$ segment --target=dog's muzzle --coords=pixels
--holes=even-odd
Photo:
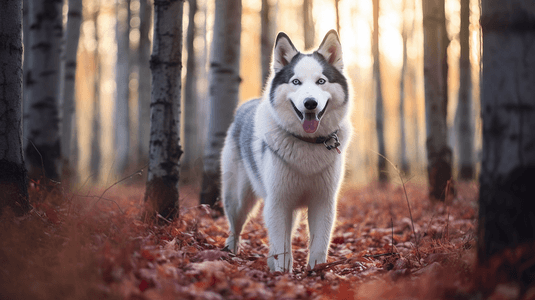
[[[305,112],[304,114],[296,107],[294,103],[290,100],[292,106],[298,117],[302,123],[303,129],[306,133],[315,133],[318,129],[321,118],[322,118],[329,103],[329,99],[324,107],[319,113],[311,112]],[[306,98],[304,101],[304,105],[307,110],[308,111],[316,109],[318,104],[314,98]]]

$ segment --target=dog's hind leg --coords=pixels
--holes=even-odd
[[[227,172],[223,172],[223,185],[222,189],[223,197],[223,205],[229,224],[230,234],[226,241],[226,245],[233,253],[237,253],[239,244],[241,231],[246,223],[251,212],[257,202],[253,191],[242,162],[238,161],[233,163],[233,166],[229,166],[232,170],[227,170]]]

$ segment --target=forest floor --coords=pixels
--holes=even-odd
[[[337,220],[330,247],[328,263],[306,270],[307,240],[306,222],[302,220],[293,239],[294,270],[292,274],[271,273],[267,267],[268,241],[261,214],[251,220],[244,230],[239,255],[222,251],[228,232],[226,217],[212,219],[210,209],[198,205],[198,190],[191,187],[182,188],[180,196],[180,219],[165,225],[148,224],[140,220],[144,190],[143,184],[117,184],[106,190],[102,188],[82,188],[71,193],[47,192],[33,182],[29,197],[34,208],[30,214],[20,218],[5,213],[0,221],[0,299],[474,299],[474,267],[476,255],[476,239],[478,186],[474,183],[456,184],[456,195],[451,195],[446,203],[432,203],[428,200],[426,186],[410,182],[405,185],[407,198],[402,185],[377,183],[358,188],[346,187],[340,195]],[[509,299],[505,292],[494,299]],[[407,197],[412,211],[411,220]]]

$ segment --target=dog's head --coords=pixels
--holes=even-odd
[[[348,84],[346,78],[343,74],[343,63],[341,46],[336,30],[331,30],[326,35],[317,50],[308,54],[303,54],[296,49],[288,36],[282,32],[278,34],[274,48],[272,66],[273,75],[269,91],[269,98],[273,114],[282,127],[294,134],[304,136],[316,136],[329,134],[335,130],[346,115],[348,110]]]

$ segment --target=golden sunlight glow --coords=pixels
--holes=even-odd
[[[313,1],[313,14],[315,22],[316,38],[316,44],[320,43],[327,32],[332,29],[336,29],[336,14],[334,5],[334,1]]]
[[[370,68],[373,62],[371,55],[371,31],[373,22],[372,17],[372,1],[339,0],[340,33],[346,66],[356,66],[360,68]],[[402,41],[400,31],[403,17],[398,13],[401,9],[401,0],[381,0],[380,33],[380,47],[381,54],[391,66],[400,67],[402,60]],[[290,0],[284,2],[284,9],[281,9],[282,4],[271,1],[277,11],[276,23],[278,32],[283,31],[288,34],[298,49],[303,49],[304,41],[303,42],[302,0]],[[336,29],[336,12],[333,0],[314,0],[313,5],[313,14],[315,26],[316,38],[315,44],[318,45],[329,30]],[[261,8],[256,0],[244,1],[244,10],[259,12]],[[259,23],[259,19],[252,22],[245,15],[242,23],[244,30]],[[249,41],[251,38],[245,37],[241,44],[244,45],[245,40]]]
[[[425,129],[424,106],[422,5],[422,0],[380,0],[379,33],[381,72],[385,119],[386,156],[398,164],[400,133],[399,128],[400,120],[399,107],[401,72],[403,60],[402,33],[403,25],[407,31],[407,71],[404,83],[407,152],[412,164],[423,170],[425,163]],[[114,180],[112,173],[114,162],[114,127],[113,112],[116,89],[115,72],[117,49],[115,35],[116,18],[115,1],[92,0],[84,2],[84,20],[82,24],[77,73],[77,93],[77,119],[80,154],[79,166],[81,178],[87,178],[89,174],[90,135],[92,128],[91,113],[84,113],[93,110],[93,97],[97,86],[100,94],[101,130],[102,179],[109,183]],[[350,146],[347,164],[353,166],[352,180],[362,182],[376,178],[376,146],[375,99],[372,47],[373,14],[372,0],[338,0],[340,36],[346,73],[352,85],[353,124],[355,131],[354,144]],[[260,47],[262,2],[258,0],[243,0],[240,64],[240,103],[261,96],[262,90],[261,82]],[[193,44],[198,63],[197,88],[200,120],[208,120],[209,72],[216,0],[197,0],[199,10],[194,18],[198,32]],[[303,0],[268,0],[271,8],[272,44],[278,32],[283,31],[289,36],[297,49],[304,50]],[[446,0],[445,4],[448,34],[451,41],[448,51],[450,101],[448,123],[452,124],[457,101],[459,81],[459,0]],[[472,67],[472,94],[474,101],[474,113],[477,133],[481,131],[479,96],[479,79],[481,52],[481,34],[479,23],[480,8],[477,0],[471,0],[470,55]],[[336,28],[336,0],[313,0],[313,14],[315,36],[314,49],[318,46],[327,32]],[[131,0],[131,49],[135,51],[139,43],[140,0]],[[151,78],[139,78],[133,73],[130,84],[134,97],[139,82]],[[185,4],[183,17],[184,39],[187,30],[189,5]],[[96,77],[96,57],[100,63],[100,78]],[[136,119],[136,104],[132,103],[131,110],[132,118]],[[476,142],[477,148],[481,148],[481,135],[477,134]],[[98,16],[98,27],[96,29],[93,16]],[[183,76],[189,71],[185,68],[181,71]],[[132,127],[139,126],[134,119]],[[148,36],[152,40],[152,30]]]
[[[341,0],[339,3],[340,25],[340,34],[344,51],[344,58],[346,66],[352,66],[356,65],[361,68],[370,68],[373,62],[371,58],[371,30],[373,22],[372,17],[372,5],[371,1],[359,1]],[[381,54],[388,60],[390,64],[396,67],[400,67],[402,60],[402,41],[400,31],[402,22],[402,18],[399,12],[401,9],[401,1],[397,0],[383,1],[381,7],[381,15],[379,20],[380,28],[380,48]],[[317,43],[319,43],[327,31],[336,28],[336,13],[334,5],[334,1],[322,1],[316,0],[314,3],[314,14]]]
[[[379,19],[379,29],[380,35],[379,39],[381,55],[385,56],[391,65],[395,66],[397,68],[401,67],[403,51],[402,44],[402,38],[400,33],[402,21],[399,11],[393,9],[396,8],[391,6],[389,10],[384,9]]]

